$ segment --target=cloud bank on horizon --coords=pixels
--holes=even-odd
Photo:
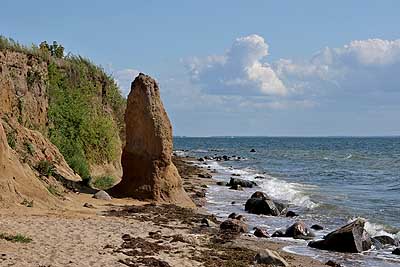
[[[192,82],[200,87],[205,94],[216,95],[237,95],[247,97],[246,102],[250,102],[249,98],[257,96],[265,96],[265,101],[272,98],[276,101],[264,106],[272,108],[277,107],[282,108],[282,98],[286,102],[298,103],[302,101],[314,102],[317,97],[328,94],[341,94],[348,95],[354,93],[372,94],[378,92],[399,92],[400,78],[400,40],[392,40],[372,39],[352,41],[340,48],[332,48],[326,47],[307,60],[303,61],[297,61],[289,59],[280,59],[274,62],[267,62],[269,46],[261,36],[254,34],[248,36],[237,38],[229,49],[222,55],[203,58],[193,58],[185,62]],[[315,106],[308,104],[300,106],[309,107]]]

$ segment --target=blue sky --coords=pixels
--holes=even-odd
[[[15,1],[3,0],[1,6],[0,33],[26,44],[56,40],[73,53],[82,55],[101,65],[118,80],[123,91],[128,92],[129,83],[139,71],[152,75],[159,81],[164,102],[172,121],[176,135],[206,136],[213,135],[283,135],[287,136],[306,135],[400,135],[400,76],[400,27],[400,1],[194,1]]]

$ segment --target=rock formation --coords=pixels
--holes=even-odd
[[[118,197],[132,197],[138,199],[159,201],[179,204],[186,206],[192,206],[194,205],[183,189],[181,178],[171,159],[173,150],[172,127],[169,119],[161,101],[159,88],[155,80],[148,76],[143,74],[138,75],[132,84],[129,96],[125,115],[126,131],[126,144],[122,156],[123,177],[120,183],[110,190],[111,195]]]
[[[56,204],[56,202],[50,195],[50,194],[45,187],[40,181],[29,167],[29,166],[21,164],[15,152],[11,150],[8,144],[4,129],[0,122],[0,207],[9,207],[20,203],[24,201],[34,201],[35,207],[40,206],[52,206]]]

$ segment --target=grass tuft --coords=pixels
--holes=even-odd
[[[115,179],[113,176],[107,175],[106,176],[102,176],[94,178],[91,184],[94,188],[101,190],[105,190],[110,188],[114,185],[115,181]]]
[[[33,240],[29,237],[25,236],[21,234],[12,235],[4,233],[0,233],[0,239],[1,239],[12,242],[17,243],[29,243]]]

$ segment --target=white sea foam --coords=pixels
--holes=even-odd
[[[304,207],[312,209],[318,206],[318,204],[314,203],[302,190],[310,187],[305,185],[295,183],[291,183],[281,180],[269,175],[257,173],[256,171],[250,168],[240,169],[234,169],[236,168],[222,166],[222,165],[215,161],[207,161],[207,165],[214,169],[218,172],[226,175],[225,178],[229,179],[231,174],[239,174],[241,176],[237,178],[254,181],[261,187],[263,192],[276,199],[283,200],[300,207]],[[263,175],[264,179],[257,179],[255,178]]]
[[[380,236],[382,235],[391,237],[398,240],[400,237],[400,232],[396,233],[398,234],[393,234],[386,231],[384,225],[374,223],[367,221],[367,219],[360,217],[356,218],[353,218],[349,220],[349,223],[354,221],[359,218],[364,220],[365,221],[364,228],[367,233],[371,236]]]

